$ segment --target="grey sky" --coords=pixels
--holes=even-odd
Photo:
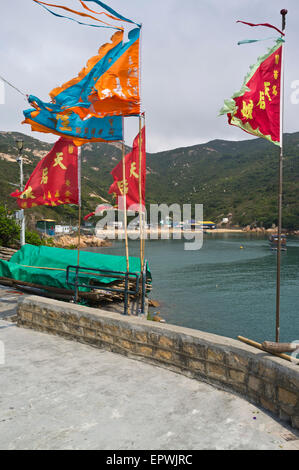
[[[299,0],[273,0],[269,1],[241,0],[106,0],[110,6],[122,14],[143,24],[142,45],[142,108],[146,112],[147,136],[147,151],[154,152],[202,143],[217,138],[232,140],[249,139],[249,135],[238,129],[228,125],[225,116],[217,117],[224,100],[240,89],[250,65],[272,45],[274,41],[266,41],[248,45],[237,46],[237,42],[242,39],[275,36],[275,31],[267,28],[251,28],[235,22],[239,19],[256,23],[269,22],[281,28],[281,8],[288,8],[285,65],[285,132],[299,131],[298,118],[299,104],[291,104],[292,82],[299,79],[298,40]],[[56,18],[30,0],[9,0],[1,3],[0,54],[0,74],[26,93],[33,94],[48,102],[50,90],[77,75],[88,59],[96,53],[100,45],[110,40],[112,30],[86,27],[67,20]],[[54,142],[58,138],[49,134],[31,133],[30,126],[20,124],[23,119],[22,111],[29,107],[24,98],[6,86],[6,103],[0,106],[0,131],[20,131],[43,140]],[[138,130],[138,118],[126,118],[125,123],[125,142],[130,145]],[[77,0],[61,0],[54,2],[74,7],[80,5]]]

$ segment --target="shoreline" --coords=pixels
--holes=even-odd
[[[113,239],[123,240],[125,237],[125,231],[122,229],[114,229],[108,230],[107,229],[98,231],[93,235],[80,235],[80,248],[97,247],[111,247]],[[146,236],[145,239],[157,239],[161,240],[166,239],[171,239],[176,235],[182,235],[176,239],[183,238],[184,233],[189,234],[200,234],[200,230],[183,230],[170,228],[168,229],[159,229],[146,229],[145,232]],[[266,236],[277,233],[277,229],[267,229],[257,228],[253,229],[239,228],[230,229],[226,228],[220,228],[216,229],[207,229],[203,231],[203,234],[242,234],[246,235],[250,234]],[[78,235],[73,236],[69,235],[61,235],[56,237],[52,237],[52,242],[54,247],[76,249],[78,246]],[[139,240],[139,230],[128,230],[127,233],[129,238],[133,240]],[[292,232],[283,232],[288,235],[293,236],[299,236],[299,231]]]

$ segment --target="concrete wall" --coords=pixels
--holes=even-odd
[[[161,366],[196,379],[208,382],[225,389],[238,393],[282,419],[288,422],[295,428],[299,428],[299,366],[232,339],[177,326],[157,323],[134,317],[126,317],[118,314],[34,296],[30,296],[23,299],[18,306],[18,322],[19,326],[57,335],[111,351]]]

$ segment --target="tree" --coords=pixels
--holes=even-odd
[[[0,246],[11,247],[19,247],[20,243],[20,227],[15,221],[12,215],[12,212],[8,210],[2,205],[0,205]],[[31,231],[26,230],[25,237],[27,243],[33,245],[39,246],[44,244],[40,237],[38,233]]]
[[[20,238],[20,229],[16,222],[11,216],[9,211],[2,205],[0,205],[0,245],[8,247],[15,246],[18,242]]]

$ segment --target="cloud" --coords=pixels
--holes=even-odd
[[[236,46],[239,39],[269,37],[273,32],[264,28],[250,28],[235,22],[239,19],[255,22],[270,22],[280,27],[280,0],[273,0],[268,3],[252,0],[203,1],[189,0],[182,2],[178,0],[126,0],[108,0],[109,5],[129,18],[142,22],[142,105],[146,114],[148,151],[154,152],[201,143],[218,138],[233,140],[248,139],[248,134],[228,125],[225,117],[217,117],[223,101],[239,89],[249,68],[272,42],[267,41],[250,45]],[[80,26],[70,21],[56,18],[29,0],[17,0],[1,5],[2,24],[0,34],[0,74],[26,93],[32,93],[46,100],[50,90],[76,75],[89,58],[96,53],[100,45],[108,41],[112,31],[103,29]],[[297,52],[298,33],[296,19],[299,15],[299,5],[291,0],[285,0],[284,7],[288,8],[287,27],[285,93],[285,132],[297,132],[299,105],[291,104],[292,82],[299,79]],[[47,141],[55,141],[57,137],[47,134],[31,133],[28,125],[21,125],[23,109],[28,107],[23,96],[6,86],[6,104],[0,106],[0,130],[17,130]],[[138,130],[138,118],[126,118],[125,123],[126,143],[130,145]],[[78,6],[78,2],[74,0],[64,1],[68,6]]]

